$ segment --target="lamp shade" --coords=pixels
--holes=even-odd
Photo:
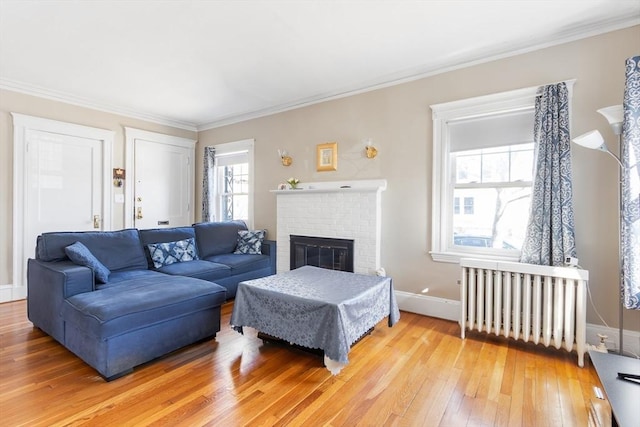
[[[604,140],[602,136],[598,130],[593,130],[572,139],[573,142],[577,144],[586,148],[593,149],[603,149],[605,144]]]
[[[599,109],[596,111],[605,117],[610,125],[618,124],[623,122],[624,117],[623,106],[621,105],[616,105],[612,106]]]
[[[596,111],[606,118],[610,125],[614,134],[619,135],[622,133],[622,129],[624,117],[623,105],[616,105],[599,109]]]

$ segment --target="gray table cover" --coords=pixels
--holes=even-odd
[[[399,320],[400,315],[391,279],[387,277],[371,276],[331,270],[310,266],[304,266],[297,269],[258,279],[241,282],[238,287],[230,323],[234,329],[242,333],[242,327],[246,326],[291,343],[314,349],[323,349],[327,358],[344,364],[348,363],[348,353],[351,345],[387,315],[389,328]]]

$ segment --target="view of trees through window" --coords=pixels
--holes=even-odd
[[[248,217],[249,189],[249,167],[248,163],[239,163],[218,168],[221,175],[219,181],[223,187],[219,194],[220,200],[221,220],[231,220],[238,219],[247,221]]]
[[[533,143],[461,151],[452,153],[452,164],[455,178],[453,192],[453,245],[494,248],[513,250],[520,250],[523,242],[528,218],[533,165]]]

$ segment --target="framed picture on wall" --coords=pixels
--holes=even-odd
[[[317,144],[317,171],[333,171],[337,170],[337,145],[336,141],[331,143]]]

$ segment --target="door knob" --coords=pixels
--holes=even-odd
[[[95,229],[99,229],[100,227],[100,216],[98,215],[94,215],[93,218],[93,228]]]
[[[143,217],[142,211],[142,207],[137,207],[136,210],[136,219],[142,219]]]

